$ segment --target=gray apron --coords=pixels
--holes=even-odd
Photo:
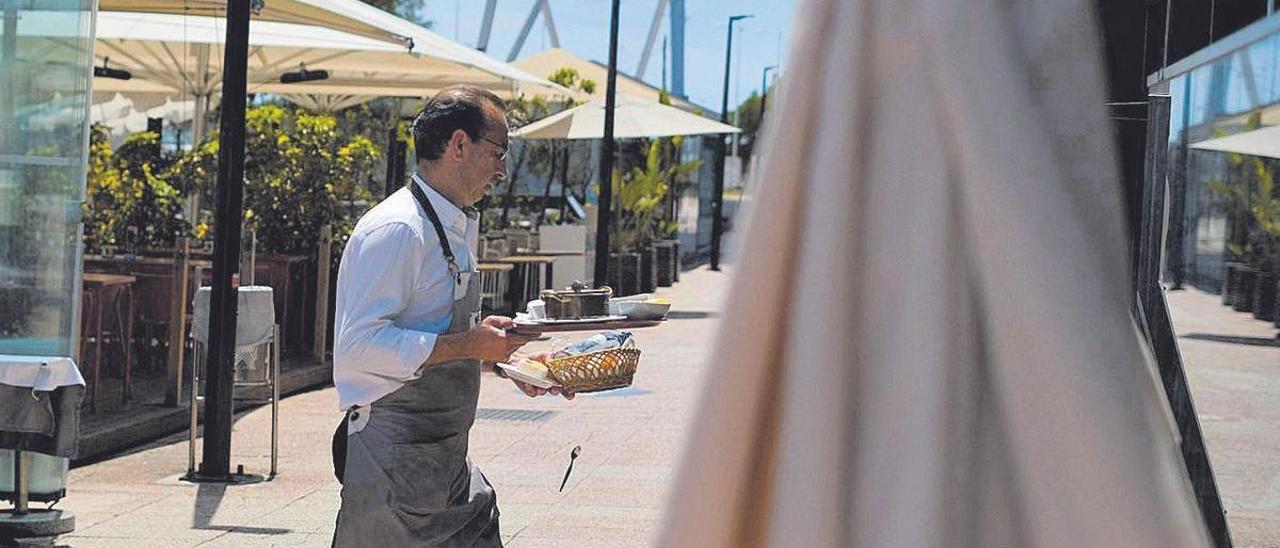
[[[474,422],[480,387],[481,361],[461,360],[424,367],[421,376],[366,407],[356,408],[349,413],[346,458],[339,510],[333,545],[337,547],[383,547],[424,546],[489,548],[501,547],[496,496],[489,482],[467,456],[470,429]],[[458,281],[465,285],[465,294],[454,301],[448,333],[462,333],[477,323],[480,309],[480,277],[470,271]],[[434,223],[439,223],[432,210],[427,210]]]

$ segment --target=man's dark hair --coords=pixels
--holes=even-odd
[[[499,97],[490,92],[474,86],[458,85],[443,89],[430,99],[414,120],[413,135],[417,158],[428,160],[436,160],[440,158],[455,131],[461,129],[474,141],[479,139],[486,128],[487,121],[485,111],[486,103],[500,112],[505,111],[505,105]]]

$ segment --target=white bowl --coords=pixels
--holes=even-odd
[[[670,309],[671,305],[667,304],[640,302],[628,302],[617,303],[618,313],[632,320],[660,320],[665,318]]]

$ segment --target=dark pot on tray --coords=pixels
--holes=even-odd
[[[1252,267],[1246,266],[1241,266],[1236,269],[1235,278],[1232,283],[1231,292],[1232,296],[1231,298],[1233,310],[1240,312],[1250,312],[1254,303],[1252,297],[1254,288],[1260,271]]]
[[[544,302],[546,317],[556,319],[574,319],[604,316],[608,315],[608,302],[613,293],[611,288],[607,286],[596,289],[591,289],[576,281],[571,287],[564,290],[543,290],[540,294],[540,298]]]

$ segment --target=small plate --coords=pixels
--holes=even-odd
[[[533,376],[526,373],[517,366],[505,363],[496,363],[498,367],[504,370],[509,377],[542,389],[548,389],[559,385],[555,381],[548,379]]]

